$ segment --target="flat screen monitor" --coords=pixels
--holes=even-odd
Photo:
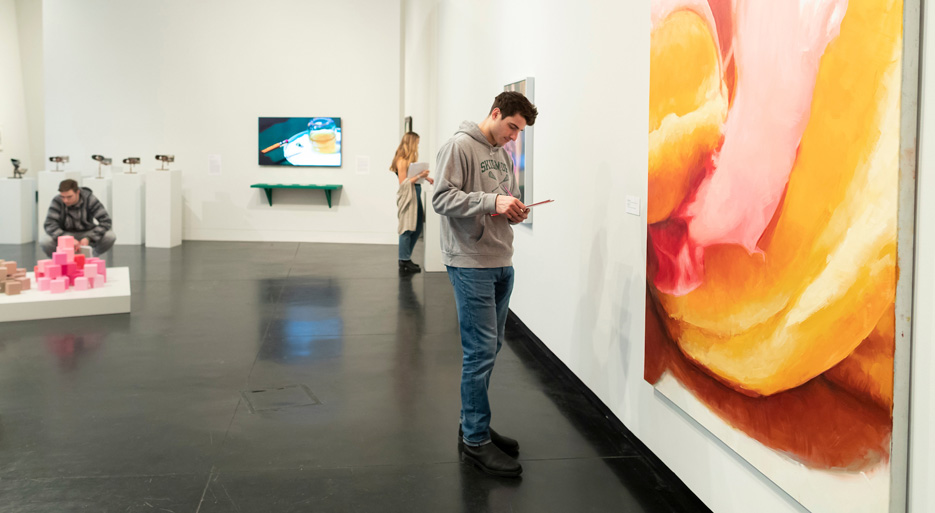
[[[259,165],[274,166],[340,167],[342,163],[341,149],[342,141],[341,118],[337,117],[260,117],[258,124],[258,159]]]

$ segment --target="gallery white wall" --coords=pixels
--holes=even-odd
[[[30,148],[29,161],[34,171],[44,170],[48,163],[44,150],[44,92],[43,75],[44,69],[42,43],[43,38],[42,25],[42,14],[43,2],[34,0],[15,0],[18,29],[19,48],[22,70],[23,91],[25,102]]]
[[[183,169],[184,239],[385,243],[396,243],[395,185],[389,173],[381,171],[398,143],[400,116],[400,1],[396,0],[229,2],[221,1],[45,0],[43,5],[45,70],[45,151],[72,156],[70,167],[91,174],[97,170],[89,155],[96,153],[114,158],[115,164],[127,156],[142,156],[145,169],[156,169],[155,153],[175,153],[177,169]],[[344,136],[343,168],[261,167],[257,165],[257,118],[263,116],[341,116]],[[275,191],[272,209],[261,190],[248,188],[253,183],[343,184],[344,189],[333,195],[335,206],[329,210],[322,191]],[[221,155],[221,176],[209,175],[209,155]],[[358,157],[370,157],[368,170],[358,169]]]
[[[435,64],[438,54],[437,14],[439,3],[435,0],[403,0],[403,114],[413,118],[413,130],[420,135],[420,161],[429,163],[432,176],[436,176],[436,156],[440,143],[436,137],[437,71]],[[426,204],[426,224],[424,232],[424,259],[421,263],[427,271],[444,271],[440,243],[440,225],[438,217],[429,205],[434,188],[429,183],[422,186]]]
[[[649,2],[590,1],[576,3],[489,0],[473,2],[442,1],[438,9],[438,141],[444,141],[463,119],[481,120],[495,94],[508,83],[529,75],[536,78],[536,101],[540,114],[536,125],[535,198],[557,200],[537,211],[534,226],[514,228],[516,280],[511,306],[517,315],[598,397],[714,511],[797,512],[803,508],[652,389],[643,379],[646,230],[645,221],[649,46]],[[928,429],[920,437],[931,440],[931,394],[916,394],[917,429]],[[925,468],[926,484],[932,480],[933,448],[914,446],[915,473]],[[929,511],[935,503],[930,491],[917,491],[914,511]],[[639,196],[642,209],[639,217],[624,213],[627,195]],[[930,286],[917,305],[931,320],[932,294]],[[916,377],[915,389],[932,390],[931,373]],[[929,348],[915,354],[929,360],[921,368],[931,368],[932,354]],[[923,344],[931,338],[932,326],[917,333]],[[922,225],[929,237],[935,236],[935,227]]]
[[[30,135],[26,110],[26,104],[23,83],[23,69],[20,51],[19,30],[17,16],[17,2],[13,0],[0,0],[0,71],[0,134],[0,177],[12,176],[12,167],[9,159],[14,158],[18,159],[33,173],[36,169],[30,154]]]

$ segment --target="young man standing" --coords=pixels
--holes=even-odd
[[[468,121],[462,123],[458,132],[440,149],[437,160],[438,180],[432,200],[435,211],[441,215],[441,235],[443,258],[456,298],[463,353],[461,388],[462,407],[459,446],[465,459],[492,475],[513,477],[521,475],[522,467],[512,456],[518,455],[518,442],[498,434],[489,427],[491,415],[488,393],[489,381],[496,357],[503,343],[505,326],[513,284],[512,249],[513,234],[511,225],[525,220],[529,211],[519,199],[519,187],[513,168],[513,162],[503,145],[516,139],[520,132],[536,121],[537,108],[519,92],[504,92],[496,97],[488,116],[479,124]]]
[[[75,238],[76,249],[81,246],[92,246],[94,256],[99,256],[109,251],[116,241],[116,237],[112,229],[112,221],[104,206],[93,194],[90,188],[80,188],[75,180],[68,179],[60,182],[59,195],[54,198],[50,205],[44,227],[51,240],[43,242],[40,246],[49,258],[57,247],[58,236],[70,235]]]

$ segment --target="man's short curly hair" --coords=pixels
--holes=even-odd
[[[490,110],[491,114],[494,109],[499,109],[503,117],[509,117],[519,113],[525,119],[528,126],[534,125],[538,113],[536,108],[523,94],[513,91],[507,91],[497,95]]]

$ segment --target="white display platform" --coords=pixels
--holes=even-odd
[[[32,272],[26,274],[32,281],[30,290],[11,296],[0,294],[0,322],[18,321],[125,313],[130,313],[131,292],[129,268],[125,267],[107,268],[107,281],[104,287],[81,291],[71,288],[63,293],[54,294],[48,291],[39,291]]]
[[[113,217],[112,203],[112,179],[107,177],[101,178],[95,177],[83,177],[81,184],[82,187],[86,187],[91,189],[94,195],[103,205],[109,214]]]
[[[146,247],[169,248],[182,244],[182,201],[181,188],[182,174],[180,170],[160,171],[147,172],[145,192],[146,197],[145,214]]]
[[[8,178],[0,179],[0,244],[22,244],[34,241],[36,236],[36,227],[35,222],[36,210],[34,204],[37,181],[34,177],[20,179]]]
[[[145,202],[145,173],[115,173],[112,178],[113,182],[112,198],[113,210],[109,211],[113,220],[113,229],[117,236],[116,245],[139,245],[145,242],[144,222]]]
[[[38,178],[37,229],[37,241],[42,242],[50,239],[44,229],[44,225],[48,211],[53,198],[59,194],[58,189],[61,181],[68,179],[72,179],[80,184],[82,180],[82,173],[79,171],[42,171],[37,174]]]

